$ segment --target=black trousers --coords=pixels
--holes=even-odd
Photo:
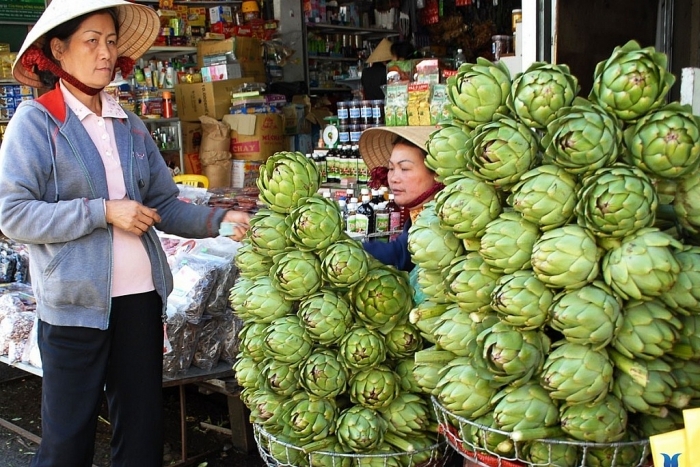
[[[162,378],[163,327],[161,317],[161,300],[158,294],[154,291],[146,293],[113,298],[109,329],[102,331],[95,328],[55,326],[38,321],[38,340],[43,369],[42,394],[42,441],[32,463],[31,467],[91,467],[93,458],[97,422],[104,392],[107,399],[112,432],[112,467],[161,467],[163,443]]]

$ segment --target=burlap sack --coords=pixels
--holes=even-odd
[[[209,188],[230,187],[231,182],[232,155],[230,152],[230,126],[227,124],[207,116],[201,116],[200,119],[202,126],[202,139],[200,147],[200,161],[203,174],[209,178]]]

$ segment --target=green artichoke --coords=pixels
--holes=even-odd
[[[507,100],[507,106],[524,124],[532,128],[544,129],[556,116],[557,111],[562,108],[570,106],[580,89],[577,78],[571,74],[568,66],[561,64],[553,64],[542,62],[535,62],[524,72],[517,75],[513,81],[511,92]]]
[[[700,233],[700,171],[696,171],[695,173],[683,178],[678,182],[673,203],[673,209],[680,224],[691,233],[696,234]]]
[[[416,394],[404,392],[400,392],[388,405],[378,410],[382,416],[387,421],[388,431],[399,434],[410,435],[418,431],[428,429],[431,421],[431,409],[425,399]]]
[[[263,426],[269,431],[275,431],[275,427],[279,427],[283,425],[282,419],[282,413],[281,406],[288,400],[286,396],[282,396],[273,392],[266,388],[262,388],[253,391],[248,401],[246,401],[246,406],[249,408],[251,413],[250,417],[252,422]]]
[[[658,300],[643,301],[639,300],[628,300],[623,307],[623,323],[617,335],[612,344],[617,351],[629,358],[636,359],[653,360],[670,351],[679,338],[679,332],[682,327],[681,321]]]
[[[700,117],[695,116],[690,105],[683,106],[677,103],[672,103],[639,118],[634,125],[628,127],[624,132],[625,144],[627,150],[624,154],[626,162],[637,167],[654,176],[673,179],[686,176],[695,171],[700,163]]]
[[[275,153],[260,166],[259,175],[256,183],[260,193],[259,197],[262,202],[267,204],[272,211],[286,214],[299,205],[301,199],[315,195],[320,186],[320,176],[316,164],[301,153],[284,151]]]
[[[257,362],[252,358],[240,355],[236,360],[233,366],[238,384],[240,386],[245,389],[249,389],[254,391],[261,388],[260,375]]]
[[[576,178],[565,170],[554,165],[541,165],[523,174],[520,180],[512,189],[508,199],[508,204],[526,220],[539,227],[543,232],[566,224],[573,216],[576,203],[577,182]]]
[[[630,414],[630,425],[635,427],[640,436],[644,438],[684,428],[684,421],[682,411],[675,409],[670,409],[666,417],[659,417],[646,414]]]
[[[339,341],[339,353],[341,360],[347,369],[351,371],[356,370],[362,370],[382,363],[386,358],[386,346],[382,337],[376,332],[363,326],[355,326],[349,330],[347,334]]]
[[[595,281],[590,284],[577,289],[566,290],[556,295],[549,311],[550,318],[549,325],[552,329],[561,332],[566,340],[575,344],[589,345],[595,350],[602,349],[613,341],[622,325],[623,318],[621,309],[622,305],[621,300],[601,281]]]
[[[494,419],[499,429],[510,432],[539,429],[556,426],[559,421],[559,409],[545,389],[535,382],[531,381],[519,387],[509,386],[501,390],[492,400],[495,405],[494,410]]]
[[[498,194],[493,186],[483,181],[469,175],[451,177],[449,185],[437,194],[435,208],[442,229],[452,232],[458,239],[479,238],[484,232],[485,227],[501,213],[501,204]]]
[[[314,400],[301,390],[283,405],[284,413],[282,417],[284,421],[283,430],[284,435],[302,445],[325,438],[334,432],[337,412],[335,405],[331,400],[322,398]]]
[[[645,228],[627,237],[623,238],[620,245],[609,250],[603,258],[602,265],[603,278],[608,285],[625,300],[632,299],[652,299],[661,295],[672,288],[680,271],[680,266],[674,255],[672,248],[681,250],[682,244],[667,234],[662,232],[655,228]]]
[[[498,322],[487,328],[478,335],[477,340],[481,355],[496,384],[503,385],[508,384],[513,387],[522,385],[528,382],[533,376],[541,371],[550,346],[550,339],[542,332],[535,330],[528,331],[517,329],[503,322]]]
[[[233,309],[239,316],[244,317],[246,321],[251,321],[268,324],[288,314],[292,311],[292,302],[286,299],[281,292],[277,290],[269,276],[260,276],[249,282],[239,279],[231,290],[230,295],[231,304]]]
[[[485,263],[490,266],[492,271],[511,274],[518,270],[531,268],[531,258],[534,245],[540,236],[540,231],[535,224],[525,219],[521,214],[511,211],[505,211],[487,225],[484,233],[480,240],[479,253]]]
[[[321,289],[320,291],[301,300],[297,314],[307,331],[310,338],[321,345],[332,345],[338,342],[352,325],[354,320],[351,307],[347,300],[330,289]]]
[[[680,318],[681,328],[679,338],[675,343],[669,354],[683,360],[689,360],[700,361],[700,314],[692,314],[694,315],[682,316]]]
[[[513,457],[515,453],[515,443],[506,432],[499,430],[494,418],[493,412],[491,411],[473,420],[473,423],[463,425],[462,430],[462,439],[466,441],[463,445],[465,449],[472,450],[469,444],[472,443],[476,446],[486,449],[488,452],[505,457]]]
[[[343,232],[343,219],[338,204],[332,200],[316,195],[299,200],[299,205],[289,213],[291,219],[290,236],[291,241],[299,248],[305,250],[322,250],[337,241]]]
[[[380,364],[366,369],[355,372],[348,381],[350,401],[371,409],[381,409],[386,407],[398,396],[400,389],[397,375],[387,366]]]
[[[413,374],[415,363],[413,356],[410,357],[404,358],[395,363],[394,371],[398,376],[400,389],[404,392],[408,393],[421,394],[423,390],[418,386]]]
[[[266,209],[261,209],[250,218],[250,227],[247,234],[246,241],[250,241],[252,250],[259,255],[272,259],[277,254],[284,252],[286,248],[290,246],[289,235],[289,226],[285,215]],[[267,259],[266,263],[271,262]]]
[[[613,353],[616,369],[612,387],[612,393],[621,400],[626,410],[633,412],[643,413],[661,417],[665,417],[668,412],[668,407],[671,403],[676,385],[676,381],[671,371],[671,366],[659,359],[649,361],[639,360],[626,360],[618,355]],[[684,408],[690,402],[690,396],[686,395],[673,406],[680,409]],[[620,362],[628,362],[624,364]]]
[[[554,399],[564,401],[569,404],[579,404],[594,403],[603,400],[610,390],[613,374],[613,366],[605,349],[595,350],[589,346],[561,341],[555,344],[556,348],[546,359],[541,377],[541,385],[550,392],[550,396]]]
[[[265,353],[263,348],[266,325],[268,324],[251,322],[244,325],[239,334],[240,340],[240,354],[241,356],[250,358],[259,363],[265,359]]]
[[[381,266],[370,270],[365,277],[354,286],[350,294],[356,315],[367,327],[379,330],[383,333],[387,333],[399,322],[407,318],[412,307],[411,290],[406,274],[388,266]]]
[[[321,287],[321,263],[317,256],[311,252],[290,249],[273,257],[274,263],[270,273],[271,281],[275,288],[285,297],[290,300],[297,300],[315,293]]]
[[[465,311],[461,307],[451,304],[443,314],[439,316],[432,332],[435,342],[441,349],[449,351],[460,357],[473,357],[477,351],[476,344],[476,339],[479,334],[487,328],[498,322],[498,318],[493,314],[489,314],[484,318],[480,320],[475,319],[477,314]]]
[[[539,149],[539,140],[534,131],[528,126],[509,117],[499,116],[497,120],[477,126],[472,133],[466,145],[466,159],[467,167],[475,176],[492,184],[498,189],[507,190],[519,181],[522,175],[528,171],[535,165]]]
[[[492,308],[497,311],[500,319],[506,324],[525,331],[541,329],[548,320],[548,311],[554,296],[551,290],[534,275],[532,271],[521,270],[501,277],[496,281],[496,286],[492,292]]]
[[[410,311],[409,316],[409,322],[415,325],[420,331],[423,338],[429,342],[435,343],[435,339],[433,335],[433,328],[437,325],[439,318],[446,310],[448,306],[447,304],[440,303],[430,299],[419,304]]]
[[[632,234],[642,228],[651,226],[655,220],[655,214],[658,204],[658,197],[650,179],[639,169],[621,164],[599,169],[583,179],[576,210],[578,224],[586,228],[598,237],[613,237],[618,238]]]
[[[260,380],[265,381],[270,390],[282,396],[290,396],[300,389],[300,372],[299,365],[290,365],[289,363],[277,360],[273,358],[268,358],[263,361],[261,373],[257,367],[255,370],[256,377]]]
[[[264,332],[263,350],[266,356],[292,365],[299,364],[311,354],[313,343],[300,319],[294,315],[289,315],[278,319],[267,326]]]
[[[388,357],[400,359],[411,356],[417,351],[421,349],[423,345],[423,340],[417,327],[406,320],[398,324],[389,332],[385,334],[387,353]]]
[[[624,437],[627,427],[628,415],[619,398],[609,393],[603,400],[594,403],[567,405],[562,406],[560,417],[561,428],[571,437],[578,440],[599,443],[608,443],[620,440]]]
[[[263,275],[267,275],[273,263],[271,257],[257,252],[251,241],[250,237],[246,237],[242,243],[242,245],[237,251],[234,260],[236,266],[242,277],[253,278]]]
[[[331,245],[321,254],[322,259],[321,268],[323,273],[323,277],[331,286],[341,289],[350,288],[365,277],[369,269],[369,256],[363,248],[360,243],[354,240],[349,239],[339,241]]]
[[[645,442],[639,441],[629,432],[620,442],[613,445],[593,446],[586,450],[585,461],[586,465],[592,467],[636,466],[644,465],[649,453],[645,449]]]
[[[451,351],[439,350],[434,346],[414,353],[414,357],[413,376],[417,386],[420,388],[423,394],[438,396],[437,385],[441,378],[441,373],[445,366],[453,361],[457,357]]]
[[[579,288],[595,280],[599,271],[599,259],[601,253],[592,234],[585,229],[575,225],[567,225],[544,232],[533,248],[531,260],[532,267],[536,277],[549,287],[570,289]]]
[[[700,247],[684,246],[681,251],[676,251],[674,255],[679,264],[680,268],[676,281],[670,290],[662,294],[660,298],[664,303],[676,312],[680,314],[696,314],[700,313],[700,290],[697,286],[700,282]]]
[[[434,172],[438,181],[445,183],[448,178],[454,175],[462,173],[466,170],[466,161],[464,151],[467,139],[469,138],[470,129],[457,123],[445,124],[439,129],[430,134],[426,147],[428,153],[425,159],[425,165]]]
[[[444,229],[436,212],[434,202],[429,202],[425,206],[409,229],[408,248],[413,264],[429,270],[441,270],[449,265],[453,258],[462,254],[463,250],[462,242],[451,232]]]
[[[416,278],[416,282],[419,287],[414,286],[413,293],[413,297],[414,301],[419,301],[423,297],[428,297],[435,302],[445,303],[449,301],[446,296],[447,290],[446,285],[443,279],[443,271],[439,270],[429,270],[419,266],[415,266],[414,271],[410,272],[412,276],[415,272]]]
[[[319,398],[333,398],[345,392],[348,376],[346,369],[341,363],[337,351],[320,347],[315,349],[303,363],[300,369],[300,383],[309,394],[310,397]]]
[[[604,61],[598,63],[595,69],[593,84],[589,99],[624,121],[633,121],[664,104],[666,96],[675,81],[675,77],[667,70],[668,60],[665,54],[658,52],[652,47],[642,48],[636,41],[632,40],[623,45],[616,47],[610,57]]]
[[[555,119],[547,125],[547,131],[542,139],[542,146],[544,150],[544,163],[549,164],[554,164],[575,175],[582,175],[610,165],[617,160],[622,148],[623,135],[620,124],[615,116],[607,112],[597,105],[591,103],[582,98],[576,98],[572,106],[563,108],[558,111]]]
[[[480,417],[492,409],[491,400],[497,391],[496,387],[486,369],[478,366],[471,358],[460,357],[454,359],[441,370],[439,379],[436,386],[437,398],[442,406],[452,414],[469,419]]]
[[[270,454],[278,465],[284,465],[305,466],[307,463],[305,454],[301,449],[294,447],[295,440],[289,438],[279,433],[275,433],[275,440],[271,440],[264,445],[263,449],[268,450]]]
[[[471,253],[463,257],[455,258],[446,272],[444,281],[446,288],[446,298],[451,302],[456,304],[466,312],[484,312],[490,310],[491,292],[495,287],[495,282],[501,275],[486,263],[479,253]]]
[[[341,411],[336,422],[336,434],[341,445],[355,452],[360,453],[367,452],[381,445],[388,427],[387,423],[381,415],[375,410],[356,405]]]
[[[473,128],[479,124],[491,121],[495,114],[507,114],[506,102],[511,90],[511,74],[503,62],[492,62],[479,56],[475,63],[465,63],[459,69],[457,75],[447,79],[447,93],[450,104],[449,108],[454,120],[461,122],[469,127]]]
[[[527,460],[534,465],[545,467],[575,467],[579,465],[580,456],[579,447],[572,442],[567,442],[564,440],[556,440],[553,442],[546,440],[536,440],[528,443],[525,449]]]

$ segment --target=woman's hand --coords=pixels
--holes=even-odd
[[[250,217],[248,213],[242,211],[228,210],[225,214],[222,222],[234,223],[233,234],[228,237],[236,241],[241,241],[244,237],[249,227],[249,223]]]
[[[106,216],[107,222],[121,229],[139,236],[143,235],[149,228],[162,220],[157,211],[133,200],[123,199],[121,200],[109,200],[105,202]]]

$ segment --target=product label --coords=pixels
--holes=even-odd
[[[366,215],[357,213],[355,217],[355,227],[354,232],[359,233],[363,235],[367,235],[369,227],[369,219]]]
[[[339,120],[345,120],[349,118],[349,114],[348,109],[347,107],[338,107],[338,111],[337,113]]]
[[[357,215],[355,214],[349,214],[347,217],[347,222],[346,220],[347,227],[347,231],[350,233],[354,233],[357,231],[356,227]]]
[[[401,229],[401,214],[398,210],[397,212],[391,212],[389,220],[389,231],[393,231]],[[390,239],[392,240],[398,237],[399,233],[391,235]]]

